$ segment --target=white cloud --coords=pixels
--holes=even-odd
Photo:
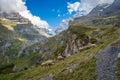
[[[73,18],[66,18],[68,19],[63,19],[59,25],[58,25],[56,30],[55,31],[56,34],[58,34],[64,30],[68,29],[69,25],[69,21],[73,21]]]
[[[67,4],[69,5],[67,7],[70,14],[73,12],[79,11],[78,10],[78,9],[80,6],[80,2],[70,3],[68,2]]]
[[[58,14],[58,18],[59,17],[62,15]]]
[[[68,5],[67,4],[68,11],[71,15],[72,12],[80,13],[78,14],[82,13],[82,15],[84,10],[84,14],[86,14],[90,12],[96,5],[100,4],[107,3],[111,4],[114,0],[81,0],[80,2],[70,3],[69,2],[67,3]]]
[[[99,4],[105,3],[109,3],[109,4],[113,2],[115,0],[99,0]]]
[[[22,1],[24,0],[0,0],[0,7],[2,11],[7,12],[18,12],[18,13],[22,15],[20,16],[22,16],[29,19],[33,24],[38,26],[39,27],[44,28],[48,28],[49,26],[49,25],[46,21],[39,19],[41,18],[37,16],[33,16],[29,10],[27,8],[27,6],[26,6],[24,1],[26,0]]]

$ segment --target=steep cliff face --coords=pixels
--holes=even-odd
[[[83,45],[79,43],[82,41],[78,40],[77,41],[77,37],[74,33],[74,36],[73,34],[66,45],[66,47],[63,53],[62,54],[62,55],[67,57],[76,53],[79,51],[79,47]]]
[[[83,38],[81,38],[75,34],[71,35],[71,37],[69,39],[67,45],[66,43],[66,48],[65,49],[61,55],[67,57],[77,53],[80,51],[87,49],[92,47],[92,43],[90,41],[90,36],[84,35]]]

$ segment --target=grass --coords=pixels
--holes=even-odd
[[[1,80],[14,80],[24,74],[20,73],[19,74],[17,73],[12,73],[10,74],[5,74],[7,75],[1,74],[0,79]]]
[[[12,26],[16,25],[16,23],[17,22],[8,20],[2,19],[0,19],[1,22],[0,23],[7,25],[11,25]]]
[[[95,30],[97,30],[97,27],[93,27],[92,25],[92,27],[90,26],[78,25],[70,25],[69,31],[70,29],[71,33],[76,34],[79,36],[80,35],[85,34],[89,34]]]
[[[9,30],[0,23],[0,38],[7,39],[11,38],[13,36],[10,36],[14,33],[13,32]],[[8,36],[8,34],[9,34],[9,35]]]
[[[118,59],[117,64],[117,72],[118,80],[120,80],[120,59]]]
[[[8,30],[14,31],[14,27],[16,24],[16,22],[15,21],[5,20],[4,19],[0,19],[0,23],[4,25]]]
[[[93,58],[92,59],[81,62],[78,66],[74,69],[73,70],[71,73],[69,72],[64,73],[66,72],[62,72],[56,75],[54,79],[55,80],[95,80],[96,78],[96,68],[95,70],[96,66],[96,60],[97,59]]]
[[[16,67],[16,69],[20,70],[24,70],[26,68],[31,68],[33,66],[37,66],[36,65],[36,59],[41,57],[42,55],[41,54],[33,53],[33,54],[22,56],[18,58],[14,58],[13,57],[12,62],[15,63]],[[32,66],[31,66],[31,65],[32,65]]]
[[[120,40],[119,40],[116,42],[112,43],[112,46],[119,45],[120,44]]]

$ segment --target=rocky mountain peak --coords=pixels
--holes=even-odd
[[[102,16],[101,15],[105,8],[109,7],[111,5],[107,3],[103,3],[105,4],[100,4],[95,7],[87,16],[91,17],[95,16],[94,17],[98,16]]]
[[[113,2],[114,6],[119,6],[120,4],[120,0],[116,0]]]
[[[46,37],[50,36],[48,37],[52,36],[48,33],[50,33],[50,30],[45,28],[41,28],[32,24],[30,20],[21,16],[20,14],[15,12],[11,12],[9,13],[0,11],[0,15],[2,18],[7,19],[11,21],[14,21],[20,26],[26,25],[27,26],[23,28],[28,28],[29,29],[30,28],[34,28],[34,31],[39,32],[39,34],[45,36]],[[28,27],[28,26],[29,26],[30,27]],[[21,28],[22,30],[22,27]],[[24,29],[23,30],[24,32]]]
[[[0,15],[2,17],[9,20],[14,21],[21,23],[31,23],[29,20],[23,17],[18,13],[12,12],[11,13],[1,12]]]
[[[120,0],[114,0],[114,2],[120,2]]]

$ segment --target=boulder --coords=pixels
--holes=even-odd
[[[41,66],[50,66],[54,64],[54,61],[52,60],[48,60],[46,61],[41,63]]]
[[[57,59],[59,60],[63,60],[65,58],[63,56],[59,55],[58,55]]]
[[[120,60],[120,53],[118,53],[118,57]]]

